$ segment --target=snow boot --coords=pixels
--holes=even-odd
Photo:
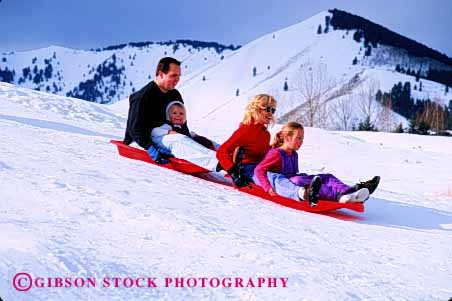
[[[321,186],[321,179],[319,176],[315,176],[312,180],[309,186],[305,187],[300,187],[298,191],[298,195],[300,199],[300,200],[304,200],[308,201],[310,206],[312,207],[316,206],[318,201],[320,188]]]
[[[361,182],[355,185],[355,188],[357,191],[363,188],[367,188],[369,190],[369,194],[372,194],[376,189],[379,184],[380,180],[380,176],[376,176],[370,180],[363,182]]]

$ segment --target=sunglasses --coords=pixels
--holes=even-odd
[[[263,107],[262,110],[264,110],[268,113],[272,112],[270,113],[274,114],[276,111],[276,109],[270,106],[265,106],[267,107]]]

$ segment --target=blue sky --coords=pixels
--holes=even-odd
[[[149,41],[163,41],[179,39],[192,39],[206,41],[214,41],[225,44],[243,45],[263,35],[299,22],[323,10],[337,8],[359,15],[424,44],[452,57],[452,17],[452,0],[381,0],[377,1],[355,0],[317,0],[313,1],[293,0],[185,0],[162,1],[142,0],[76,0],[72,1],[56,0],[0,0],[0,26],[1,30],[0,51],[23,50],[55,45],[84,49],[94,48],[130,42]]]

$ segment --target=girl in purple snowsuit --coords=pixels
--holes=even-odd
[[[309,200],[311,205],[315,205],[318,199],[322,199],[342,202],[364,202],[375,189],[378,184],[380,178],[378,176],[369,181],[360,183],[353,186],[347,185],[331,174],[310,175],[303,173],[299,173],[298,164],[298,155],[296,151],[301,147],[304,137],[304,129],[301,124],[294,122],[290,122],[283,126],[281,131],[276,134],[272,144],[272,148],[266,155],[263,161],[258,164],[254,172],[254,181],[258,184],[267,192],[271,195],[277,194],[297,200]]]

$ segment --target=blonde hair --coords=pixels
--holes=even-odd
[[[173,101],[169,103],[166,108],[166,118],[169,122],[171,117],[172,116],[170,116],[174,109],[176,108],[180,108],[184,111],[185,119],[186,122],[187,118],[187,114],[186,109],[183,103],[179,101]]]
[[[245,110],[245,113],[241,124],[249,125],[256,122],[259,118],[258,119],[259,114],[262,114],[261,110],[267,106],[271,106],[275,107],[277,105],[277,101],[271,96],[267,94],[258,94],[253,97],[249,102]],[[274,123],[274,117],[273,115],[271,123]]]
[[[274,148],[277,148],[283,145],[285,137],[291,137],[299,130],[304,130],[304,128],[302,124],[295,122],[290,122],[286,124],[285,124],[279,132],[277,132],[273,139],[271,146]]]

